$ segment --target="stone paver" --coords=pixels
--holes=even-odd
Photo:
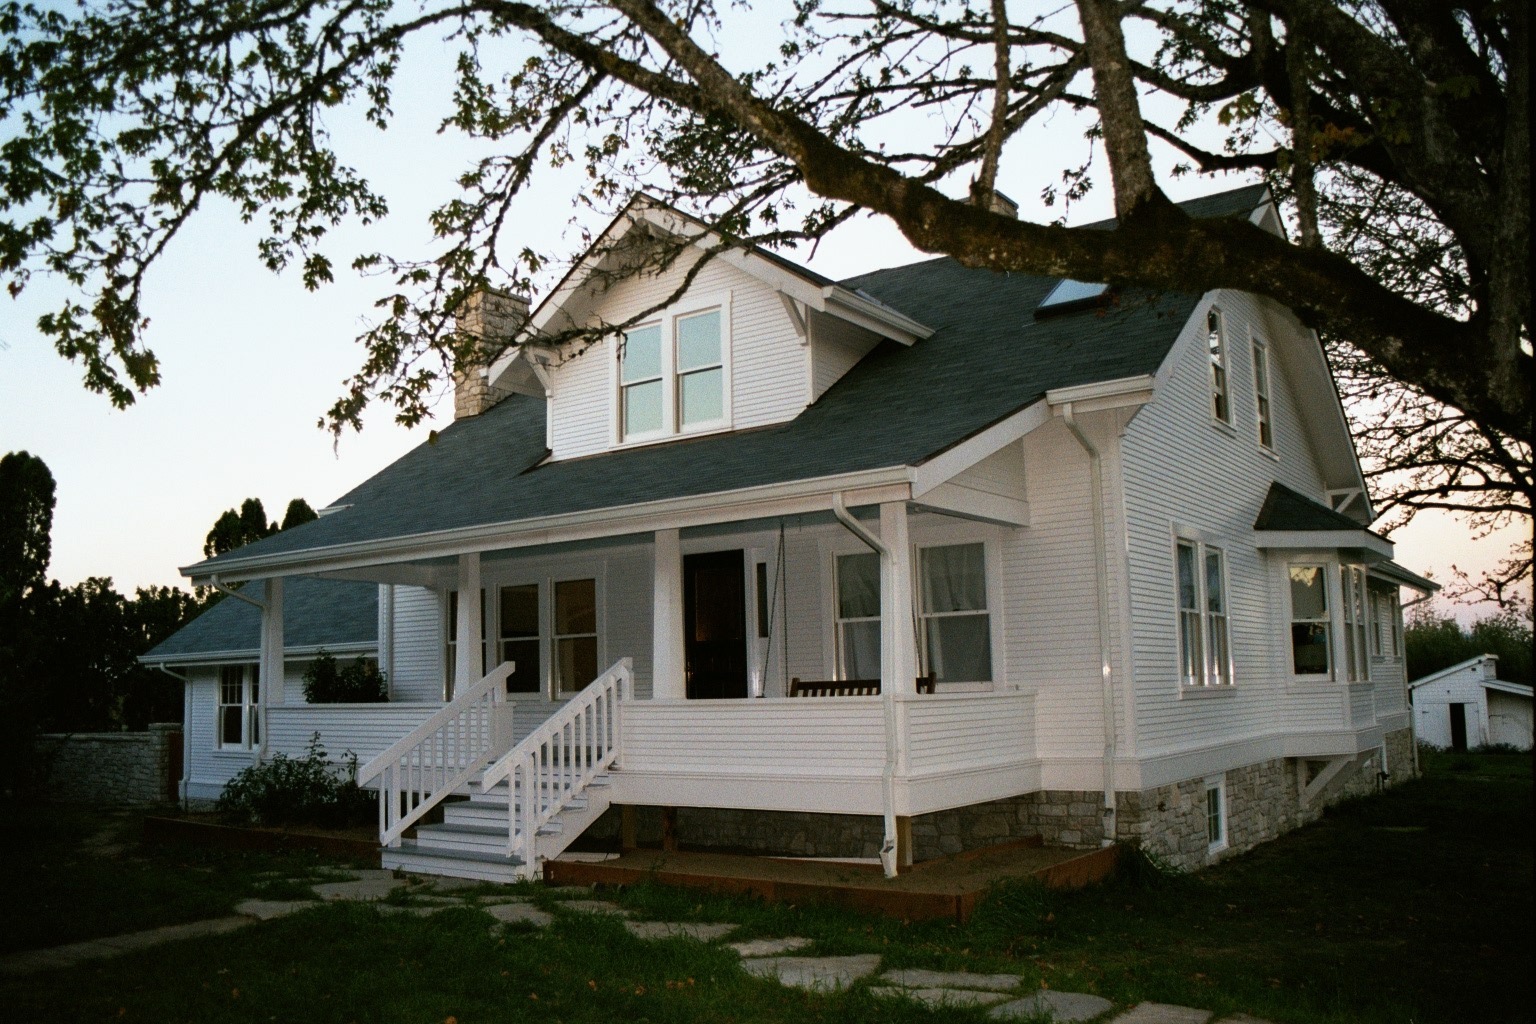
[[[399,885],[407,884],[406,880],[397,877],[392,869],[380,869],[344,869],[345,873],[350,876],[350,880],[359,881],[390,880]]]
[[[596,900],[566,900],[557,905],[562,909],[580,913],[613,915],[627,918],[631,916],[631,912],[608,901]]]
[[[1207,1024],[1213,1015],[1210,1011],[1171,1004],[1149,1003],[1140,1004],[1113,1018],[1113,1024]]]
[[[742,968],[755,976],[774,979],[787,986],[809,989],[832,989],[848,987],[855,981],[874,973],[879,968],[880,958],[877,954],[825,957],[772,957],[743,959]]]
[[[763,957],[780,955],[804,949],[812,944],[812,939],[801,937],[784,937],[782,938],[761,938],[732,943],[727,946],[743,957]]]
[[[650,921],[625,921],[625,928],[638,939],[655,940],[680,937],[706,942],[716,941],[735,930],[739,926],[731,924]]]
[[[1017,975],[1005,974],[979,974],[967,972],[948,972],[919,969],[899,969],[888,971],[881,975],[880,980],[896,986],[915,988],[949,988],[1009,992],[1018,987],[1021,979]]]
[[[398,915],[407,914],[422,917],[427,917],[441,912],[449,908],[444,906],[426,905],[428,906],[416,905],[409,906],[394,904],[380,904],[377,908],[381,914],[390,915]]]
[[[509,924],[516,923],[529,924],[539,927],[547,926],[553,919],[552,915],[525,902],[516,902],[486,906],[480,908],[499,922]]]
[[[205,920],[93,940],[49,949],[28,951],[0,958],[0,975],[24,975],[122,955],[129,952],[174,941],[222,934],[254,923],[253,918],[237,916]]]
[[[1255,1017],[1251,1015],[1243,1013],[1239,1013],[1219,1018],[1216,1024],[1272,1024],[1270,1020]]]
[[[250,899],[237,904],[234,909],[237,914],[265,921],[284,916],[306,908],[316,906],[316,902],[312,900],[293,900],[279,901],[256,899]]]
[[[382,899],[405,883],[386,873],[386,877],[365,878],[353,881],[327,883],[315,885],[312,889],[321,900],[332,900],[378,901]]]
[[[881,997],[903,997],[934,1007],[986,1006],[1008,999],[1008,994],[999,992],[935,987],[923,987],[915,988],[883,985],[870,988],[872,994]]]
[[[1114,1006],[1109,1000],[1091,994],[1042,990],[1023,998],[996,1007],[990,1011],[989,1016],[999,1020],[1032,1019],[1049,1014],[1051,1020],[1065,1024],[1090,1020],[1110,1010]]]

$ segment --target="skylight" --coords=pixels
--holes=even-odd
[[[1058,282],[1036,308],[1041,311],[1083,303],[1098,299],[1108,291],[1108,284],[1084,282],[1068,278]]]

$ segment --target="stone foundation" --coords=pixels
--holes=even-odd
[[[1207,832],[1206,780],[1202,777],[1150,790],[1117,794],[1117,839],[1139,845],[1179,869],[1194,870],[1255,847],[1319,817],[1326,806],[1413,777],[1411,732],[1405,729],[1386,736],[1388,779],[1381,779],[1381,751],[1375,748],[1358,755],[1303,807],[1301,789],[1327,767],[1327,760],[1276,759],[1225,771],[1226,847],[1211,853]],[[1047,791],[923,815],[911,820],[914,858],[920,861],[1036,836],[1051,846],[1092,849],[1103,844],[1104,820],[1101,791]],[[678,807],[675,838],[684,848],[706,848],[765,855],[876,858],[883,840],[882,820],[875,816]],[[642,807],[638,810],[639,842],[648,846],[661,843],[661,808]],[[590,828],[583,839],[617,847],[620,826],[617,807]]]
[[[147,732],[122,733],[46,734],[38,737],[35,754],[42,769],[39,792],[51,799],[63,802],[120,806],[137,806],[174,802],[182,738],[180,723],[151,724]]]

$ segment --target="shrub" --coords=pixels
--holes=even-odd
[[[357,786],[357,756],[348,750],[339,766],[331,763],[317,733],[313,735],[303,758],[292,758],[280,753],[264,762],[242,770],[226,786],[218,800],[218,812],[241,823],[266,825],[305,824],[338,827],[370,821],[375,814],[373,796]]]
[[[306,700],[313,704],[338,703],[375,703],[388,701],[386,681],[376,662],[370,659],[359,658],[342,667],[333,656],[321,649],[303,675],[303,690]]]

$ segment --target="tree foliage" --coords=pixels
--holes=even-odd
[[[1529,613],[1512,606],[1493,616],[1483,618],[1464,628],[1455,618],[1425,610],[1410,618],[1404,633],[1406,662],[1409,679],[1414,680],[1484,654],[1492,654],[1498,657],[1497,676],[1502,680],[1529,685],[1533,684],[1533,630]]]
[[[387,682],[374,659],[358,658],[345,665],[340,665],[334,656],[322,649],[303,673],[303,693],[307,703],[375,703],[388,701]]]
[[[366,403],[380,397],[412,424],[474,341],[455,329],[453,315],[482,286],[518,292],[551,266],[552,255],[505,236],[536,176],[554,168],[584,176],[573,202],[614,209],[638,186],[700,218],[692,235],[708,249],[750,243],[777,246],[819,239],[864,211],[889,219],[916,246],[974,266],[1190,291],[1237,288],[1278,300],[1422,403],[1399,411],[1432,437],[1454,420],[1453,442],[1430,447],[1428,475],[1410,474],[1388,502],[1462,501],[1529,521],[1532,359],[1529,334],[1529,11],[1519,0],[1078,0],[1065,6],[955,0],[853,0],[722,6],[707,0],[466,0],[270,0],[257,4],[100,0],[74,11],[1,3],[0,114],[17,125],[0,176],[0,269],[13,293],[40,271],[64,276],[75,296],[38,323],[65,356],[83,363],[86,384],[123,405],[159,378],[142,303],[145,274],[202,204],[221,196],[262,227],[261,258],[316,288],[336,273],[327,233],[346,220],[372,221],[388,208],[367,175],[341,159],[326,124],[344,108],[387,127],[402,57],[414,36],[443,41],[457,55],[444,126],[497,147],[464,171],[431,221],[437,250],[408,259],[362,252],[352,265],[391,276],[381,322],[364,334],[365,361],[326,418],[334,430],[357,425]],[[1079,200],[1107,172],[1118,220],[1113,230],[1071,229],[994,212],[992,193],[1042,144],[1061,151],[1073,124],[1088,136],[1053,181],[1020,182],[1052,203]],[[1180,173],[1266,175],[1291,210],[1296,237],[1281,239],[1246,221],[1193,219],[1166,199],[1164,185]],[[765,55],[762,34],[777,29],[783,42]]]
[[[268,521],[260,498],[246,498],[238,510],[231,508],[221,513],[205,538],[204,554],[210,557],[231,551],[295,526],[317,519],[318,515],[303,498],[295,498],[288,503],[282,523]]]
[[[45,462],[25,451],[8,452],[0,461],[0,615],[16,614],[25,598],[44,584],[51,553],[51,529],[55,498],[55,482]]]

